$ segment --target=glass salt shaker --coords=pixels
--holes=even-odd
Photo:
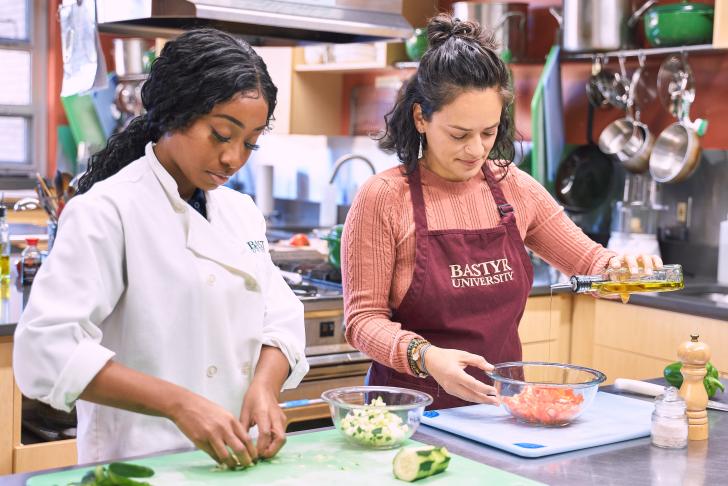
[[[674,387],[666,387],[664,394],[658,396],[655,400],[655,408],[652,416],[651,437],[653,445],[663,448],[678,449],[686,447],[688,442],[688,420],[686,412],[686,402],[678,395],[678,389]]]

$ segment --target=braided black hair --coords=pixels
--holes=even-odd
[[[211,111],[216,104],[228,101],[238,94],[259,90],[267,103],[269,124],[276,105],[277,90],[270,77],[264,61],[246,42],[221,31],[213,29],[198,29],[189,31],[166,43],[158,58],[153,62],[150,73],[141,90],[141,97],[146,113],[132,120],[125,130],[110,137],[105,147],[91,157],[88,170],[79,180],[79,193],[87,192],[95,183],[113,175],[130,163],[143,155],[146,144],[150,141],[156,142],[166,133],[183,130],[191,125],[195,120]]]
[[[429,47],[421,59],[416,74],[403,84],[394,107],[385,117],[386,129],[379,141],[380,148],[390,153],[396,153],[400,161],[405,165],[407,174],[413,172],[417,166],[421,135],[416,129],[413,117],[413,106],[416,102],[421,106],[424,119],[429,121],[432,115],[464,91],[470,89],[496,88],[504,101],[495,142],[488,157],[503,167],[508,167],[515,155],[513,122],[509,108],[513,98],[510,75],[507,66],[496,53],[497,43],[493,34],[485,31],[476,22],[462,21],[443,13],[431,18],[427,27]],[[422,144],[426,149],[427,139],[422,134]]]

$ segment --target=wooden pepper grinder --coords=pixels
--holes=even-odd
[[[698,341],[699,335],[691,333],[691,340],[682,343],[678,350],[678,355],[682,363],[681,372],[684,378],[679,393],[686,403],[688,419],[688,440],[707,440],[709,433],[706,407],[708,402],[708,396],[704,386],[703,380],[707,372],[706,365],[711,356],[709,346],[702,342]]]

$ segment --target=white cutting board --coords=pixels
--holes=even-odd
[[[651,427],[651,414],[654,408],[653,402],[640,400],[602,392],[598,392],[588,410],[569,425],[562,427],[544,427],[518,422],[502,408],[489,405],[477,405],[427,412],[422,418],[422,423],[520,456],[533,458],[649,436]]]

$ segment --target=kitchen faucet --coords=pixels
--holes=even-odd
[[[366,163],[372,171],[372,175],[376,174],[376,170],[374,166],[371,161],[367,158],[363,156],[354,154],[346,154],[335,161],[333,171],[330,179],[329,184],[333,184],[336,176],[340,168],[343,164],[347,162],[355,159],[359,159]]]

